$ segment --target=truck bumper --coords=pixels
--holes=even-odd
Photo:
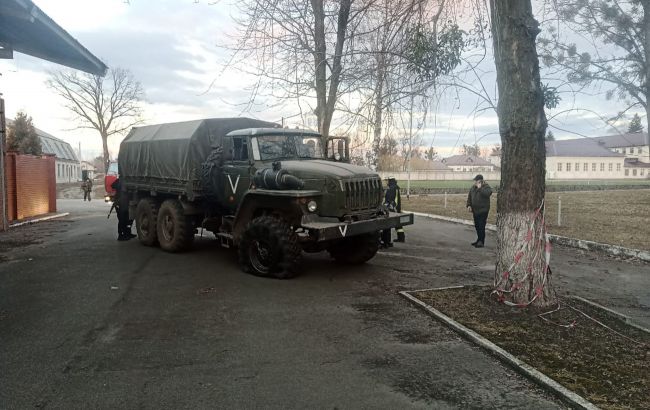
[[[391,229],[403,226],[414,224],[414,214],[410,213],[391,213],[387,216],[379,217],[374,219],[352,222],[339,222],[321,221],[317,219],[303,220],[302,227],[309,232],[309,236],[319,242],[340,239],[378,231],[386,229]]]

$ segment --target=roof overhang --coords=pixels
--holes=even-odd
[[[107,67],[102,61],[91,53],[40,9],[30,0],[1,0],[0,5],[0,58],[12,58],[14,51],[26,54],[93,74],[102,76],[106,74]]]

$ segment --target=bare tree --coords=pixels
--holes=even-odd
[[[619,119],[627,112],[636,107],[643,107],[646,113],[646,124],[650,119],[650,0],[555,0],[549,3],[550,12],[557,13],[557,20],[548,19],[547,32],[551,35],[539,40],[543,62],[548,66],[565,74],[568,81],[582,87],[597,86],[607,86],[606,99],[616,98],[624,103],[624,107],[613,119]],[[568,29],[568,36],[564,35],[563,29]],[[650,133],[646,142],[650,147]]]
[[[497,72],[499,129],[502,143],[501,182],[497,203],[497,257],[494,281],[495,291],[505,303],[521,306],[547,306],[556,302],[556,296],[551,286],[547,255],[548,245],[543,215],[545,188],[545,135],[547,124],[544,108],[544,97],[540,79],[539,62],[536,49],[536,36],[540,33],[539,25],[533,16],[530,0],[490,0],[491,20],[495,63]]]
[[[461,148],[463,155],[472,156],[480,156],[481,150],[478,144],[471,145],[463,144],[462,149]]]
[[[346,64],[349,60],[355,44],[352,40],[355,36],[360,22],[374,0],[338,0],[334,1],[314,0],[303,2],[267,0],[246,0],[239,3],[239,16],[234,19],[239,30],[232,37],[234,44],[227,46],[233,53],[225,68],[236,68],[253,75],[257,80],[252,89],[250,99],[243,111],[249,110],[258,99],[268,97],[281,100],[296,99],[302,115],[315,114],[320,132],[325,136],[329,135],[332,120],[341,94],[354,87],[354,76],[347,77]],[[306,101],[309,108],[304,113],[303,106]]]
[[[131,73],[127,70],[119,68],[110,69],[106,77],[76,72],[56,72],[51,74],[48,84],[57,94],[65,100],[66,106],[80,123],[79,128],[94,129],[101,135],[103,149],[104,171],[107,171],[110,160],[107,141],[110,136],[122,133],[142,121],[140,117],[142,112],[140,104],[144,95],[140,83],[134,79]]]

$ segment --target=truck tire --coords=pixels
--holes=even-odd
[[[301,256],[301,248],[296,234],[287,223],[277,218],[269,216],[260,216],[249,223],[243,235],[239,245],[239,261],[243,270],[254,275],[284,279],[292,278],[297,275]]]
[[[192,244],[194,237],[194,228],[190,220],[184,213],[183,207],[180,202],[174,199],[168,199],[163,202],[158,212],[157,223],[157,235],[159,244],[162,249],[168,252],[179,252],[188,249]]]
[[[138,237],[141,243],[146,246],[155,246],[157,243],[157,226],[158,204],[151,198],[143,198],[138,203],[136,210],[136,229]]]
[[[332,245],[328,250],[330,256],[338,262],[347,264],[358,265],[362,264],[373,258],[376,254],[379,248],[379,232],[373,232],[344,239]]]

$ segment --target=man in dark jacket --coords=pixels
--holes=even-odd
[[[111,184],[111,188],[114,189],[115,193],[114,199],[115,207],[118,219],[118,241],[125,241],[137,236],[131,233],[131,222],[129,219],[129,204],[128,195],[125,189],[124,190],[119,178],[118,178]]]
[[[474,184],[470,190],[467,200],[467,208],[469,212],[472,212],[477,236],[477,240],[471,244],[473,247],[480,248],[484,247],[485,241],[485,228],[487,221],[490,208],[490,197],[492,193],[491,187],[484,181],[483,176],[479,174],[474,179]]]

